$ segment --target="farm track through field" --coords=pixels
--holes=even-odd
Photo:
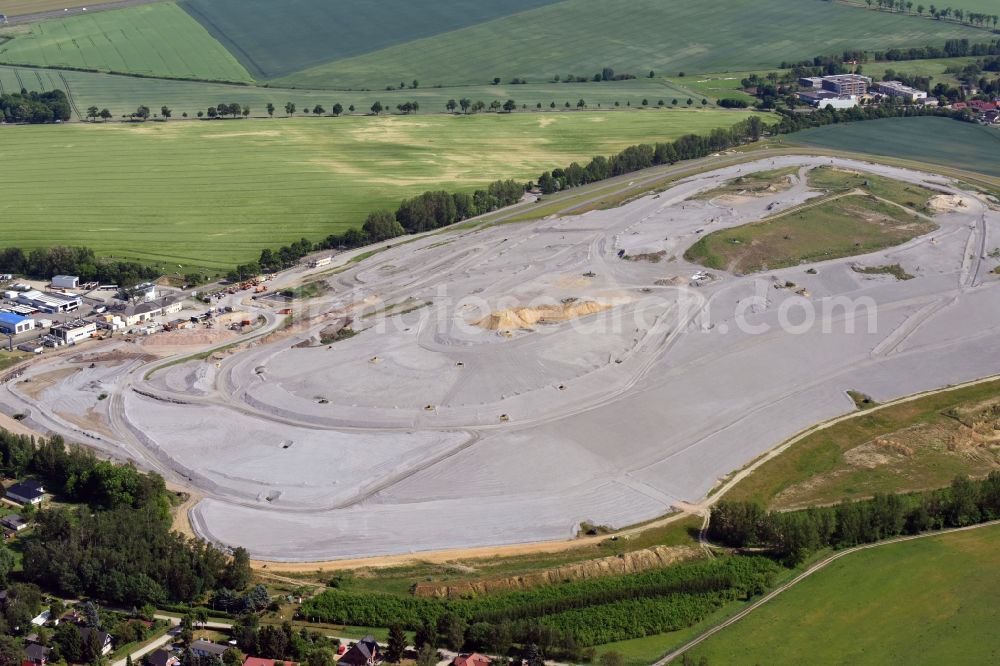
[[[78,119],[82,120],[85,117],[81,114],[77,105],[70,86],[63,73],[59,72],[59,76],[63,84],[65,93],[72,108]]]

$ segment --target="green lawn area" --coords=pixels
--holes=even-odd
[[[555,74],[590,76],[607,66],[642,77],[651,70],[663,74],[775,68],[784,60],[792,61],[851,49],[884,49],[894,46],[941,45],[947,38],[966,37],[975,41],[987,41],[988,34],[980,30],[907,16],[868,12],[833,2],[803,2],[795,0],[632,0],[609,11],[604,0],[568,0],[431,37],[393,46],[372,53],[334,61],[277,79],[284,83],[307,87],[383,87],[418,78],[422,85],[482,84],[498,77],[505,82],[516,76],[536,82],[550,80]]]
[[[793,266],[798,264],[863,254],[894,246],[934,230],[936,225],[890,204],[862,195],[848,195],[814,204],[807,204],[765,220],[712,233],[702,238],[685,253],[685,258],[710,268],[745,274]]]
[[[15,351],[12,352],[4,351],[0,353],[0,372],[1,372],[17,364],[26,359],[34,356],[35,355],[27,352]]]
[[[959,122],[943,118],[921,117],[887,119],[857,123],[830,125],[797,133],[783,138],[786,142],[804,146],[863,153],[959,168],[1000,178],[1000,162],[996,159],[1000,150],[1000,129]]]
[[[927,214],[927,202],[938,193],[924,187],[876,175],[823,166],[810,171],[807,176],[809,187],[831,193],[840,193],[858,190],[868,192],[878,197]]]
[[[988,446],[971,446],[968,430],[952,414],[972,424],[966,414],[983,412],[1000,398],[1000,381],[993,381],[935,394],[880,409],[872,410],[809,435],[758,468],[726,493],[725,499],[736,501],[754,501],[772,508],[786,508],[868,497],[877,492],[902,492],[943,487],[959,474],[981,476],[1000,466],[1000,453]],[[991,427],[997,417],[982,416],[984,427]],[[864,393],[864,386],[854,388]]]
[[[165,2],[75,16],[4,29],[0,29],[0,37],[9,36],[14,38],[0,45],[0,62],[51,67],[67,67],[157,76],[229,81],[250,81],[251,77],[240,63],[194,19],[173,3]]]
[[[0,204],[0,227],[8,244],[29,248],[59,243],[90,246],[102,254],[161,263],[173,272],[198,267],[222,269],[257,257],[262,246],[275,247],[304,237],[316,240],[359,224],[375,207],[396,207],[401,199],[430,189],[469,190],[499,178],[535,179],[543,170],[615,151],[635,143],[665,140],[738,122],[746,113],[717,110],[646,111],[490,114],[465,117],[438,116],[252,120],[14,127],[5,130],[4,148],[19,156],[18,168],[5,174],[5,198]]]
[[[1000,591],[1000,578],[995,573],[1000,563],[1000,527],[992,526],[965,532],[925,538],[854,553],[836,561],[690,651],[695,662],[704,656],[712,664],[977,664],[1000,662],[1000,635],[995,630],[1000,614],[996,599]]]

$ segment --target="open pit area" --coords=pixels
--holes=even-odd
[[[6,412],[26,414],[25,422],[152,468],[203,496],[190,515],[195,533],[223,545],[245,545],[258,560],[311,561],[570,538],[583,523],[621,527],[668,513],[677,502],[698,502],[725,476],[809,425],[858,409],[847,391],[860,391],[878,402],[1000,373],[1000,279],[988,251],[1000,244],[1000,215],[985,198],[935,174],[825,157],[787,156],[700,174],[615,209],[525,223],[440,232],[406,239],[355,264],[337,257],[334,267],[279,276],[274,289],[323,280],[327,285],[287,316],[288,303],[264,299],[240,304],[265,322],[254,333],[210,341],[227,351],[179,340],[130,348],[133,354],[98,358],[64,355],[43,359],[0,390]],[[809,185],[809,170],[828,166],[926,189],[941,199],[906,214],[919,227],[884,247],[744,275],[689,263],[683,256],[700,238],[760,222],[831,194]],[[783,183],[743,193],[728,184],[758,172],[778,173]],[[899,265],[912,280],[863,269]],[[327,335],[333,326],[354,335]]]

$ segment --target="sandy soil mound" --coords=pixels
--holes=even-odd
[[[558,305],[549,305],[537,307],[527,307],[507,309],[494,312],[481,319],[474,322],[474,324],[488,330],[501,331],[505,330],[528,329],[539,323],[554,323],[567,321],[604,311],[611,308],[613,304],[590,301],[578,301],[574,300]]]
[[[146,353],[133,352],[120,349],[116,349],[111,351],[78,355],[71,358],[72,362],[81,364],[90,363],[117,363],[135,360],[143,362],[149,362],[157,359],[157,356]]]
[[[956,195],[937,195],[928,200],[927,206],[933,213],[938,214],[963,211],[969,207],[968,203],[963,197]]]
[[[154,353],[172,350],[178,347],[205,346],[220,343],[236,337],[235,333],[227,330],[205,329],[190,329],[158,333],[152,336],[142,337],[137,339],[138,344],[145,349]]]
[[[446,598],[459,598],[484,594],[506,592],[562,583],[569,581],[632,573],[662,568],[703,556],[699,548],[688,546],[657,546],[651,548],[568,565],[528,574],[501,578],[461,582],[430,582],[417,584],[414,590],[415,596]]]

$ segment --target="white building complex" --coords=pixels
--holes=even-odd
[[[82,305],[82,299],[78,296],[67,294],[31,290],[18,294],[16,299],[18,303],[31,307],[46,313],[60,313],[77,311]]]
[[[56,325],[51,328],[51,334],[68,344],[75,344],[84,340],[88,339],[97,332],[97,323],[80,319]]]
[[[903,99],[907,102],[911,103],[920,100],[925,100],[928,96],[926,92],[907,86],[898,81],[887,81],[875,84],[875,91],[879,93],[890,97]]]

